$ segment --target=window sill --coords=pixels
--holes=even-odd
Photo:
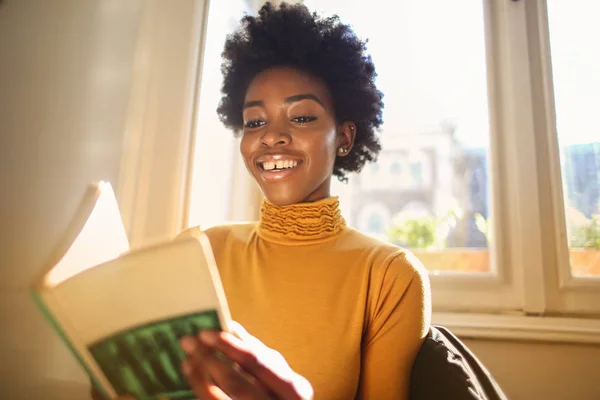
[[[550,342],[585,344],[600,344],[600,318],[575,318],[510,315],[478,314],[463,313],[433,312],[433,324],[445,326],[462,339],[516,340]]]
[[[490,254],[487,249],[467,248],[450,248],[442,250],[409,249],[424,265],[431,273],[455,272],[466,273],[488,273],[490,270]],[[600,277],[600,250],[590,249],[569,249],[569,256],[572,272],[575,277],[586,278],[591,278]]]

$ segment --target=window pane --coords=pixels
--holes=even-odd
[[[412,0],[395,0],[393,13],[384,12],[389,6],[388,0],[371,0],[366,8],[364,1],[304,0],[306,6],[328,14],[338,14],[344,22],[351,23],[360,37],[369,39],[368,47],[378,70],[378,85],[385,96],[384,125],[381,132],[382,151],[376,164],[366,167],[360,175],[350,177],[350,183],[335,185],[349,223],[358,229],[413,250],[430,270],[444,270],[474,272],[490,272],[488,248],[489,238],[489,131],[483,7],[482,1]]]
[[[574,276],[600,276],[600,130],[597,119],[600,108],[600,54],[598,43],[600,36],[600,25],[596,22],[600,11],[600,3],[596,0],[548,0],[548,7],[557,128],[560,149],[566,219],[571,258],[571,271]]]

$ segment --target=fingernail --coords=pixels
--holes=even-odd
[[[180,340],[180,344],[182,348],[187,354],[191,354],[195,352],[197,348],[197,344],[196,340],[192,337],[185,337]]]
[[[215,345],[217,341],[217,337],[218,333],[213,331],[201,331],[199,335],[200,340],[205,344],[210,346],[214,346]]]

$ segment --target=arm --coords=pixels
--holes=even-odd
[[[411,253],[396,256],[382,268],[373,272],[368,309],[368,325],[363,336],[361,374],[358,399],[408,399],[411,369],[415,358],[429,329],[431,314],[430,288],[427,272],[419,261]]]

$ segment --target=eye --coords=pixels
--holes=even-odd
[[[263,126],[267,123],[265,121],[256,119],[258,120],[253,120],[247,121],[244,125],[244,127],[251,129],[255,129]]]
[[[301,124],[305,124],[316,120],[318,118],[311,116],[301,116],[293,118],[292,117],[292,121]]]

